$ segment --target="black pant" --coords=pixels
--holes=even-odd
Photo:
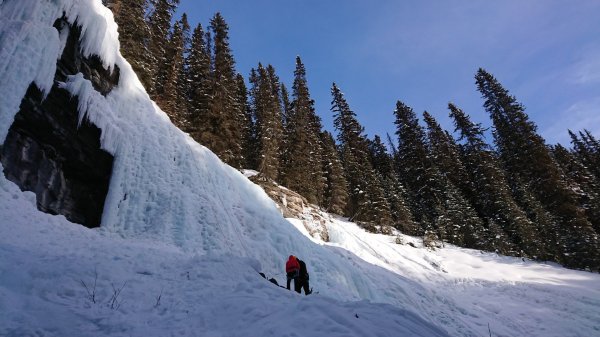
[[[304,289],[305,296],[311,293],[309,285],[309,279],[305,277],[300,277],[296,279],[295,286],[295,291],[299,293],[301,293],[302,289]]]
[[[299,287],[299,283],[298,276],[297,272],[290,272],[286,274],[287,278],[287,289],[290,290],[290,285],[292,280],[294,280],[294,289],[296,289]],[[296,291],[298,291],[297,289]]]

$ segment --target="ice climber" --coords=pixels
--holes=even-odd
[[[290,284],[293,279],[294,281],[294,287],[295,289],[299,289],[300,284],[298,279],[300,270],[300,265],[297,260],[295,256],[291,255],[290,255],[286,264],[287,285],[287,289],[290,290]]]
[[[304,290],[305,295],[309,295],[312,291],[309,287],[309,274],[307,270],[305,262],[299,259],[297,259],[298,262],[300,267],[299,268],[299,274],[298,278],[295,283],[295,288],[296,292],[300,293],[303,288]]]

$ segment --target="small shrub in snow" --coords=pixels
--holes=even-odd
[[[83,280],[80,280],[83,287],[84,287],[91,302],[95,304],[96,302],[96,290],[97,280],[98,274],[97,276],[97,271],[95,268],[94,275],[94,281],[93,286],[89,287],[86,284]]]
[[[111,309],[116,310],[118,310],[121,305],[124,301],[118,299],[120,294],[124,288],[127,283],[127,281],[125,281],[121,287],[117,289],[111,282],[112,290],[113,288],[113,293],[108,303]]]
[[[120,288],[118,288],[112,283],[111,284],[113,292],[107,304],[112,310],[118,310],[123,302],[119,297],[122,291],[128,282],[126,280]],[[82,278],[80,281],[80,283],[86,291],[88,299],[94,304],[98,303],[97,295],[97,286],[98,274],[96,268],[94,271],[94,278],[93,285],[88,286]],[[158,303],[160,300],[160,295],[156,302]],[[161,293],[162,296],[162,290]]]

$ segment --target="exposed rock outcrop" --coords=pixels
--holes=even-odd
[[[85,78],[91,81],[95,89],[104,95],[108,94],[119,82],[119,69],[115,67],[111,70],[104,69],[101,60],[95,56],[85,58],[80,51],[80,43],[81,29],[75,25],[71,26],[64,18],[56,21],[54,27],[68,36],[62,55],[58,61],[54,85],[45,99],[39,89],[32,83],[21,103],[20,110],[16,115],[0,152],[0,157],[6,178],[17,184],[22,190],[33,191],[36,195],[38,208],[42,211],[53,214],[62,214],[72,222],[79,223],[88,227],[96,227],[100,225],[105,200],[111,175],[113,156],[100,148],[100,130],[85,120],[78,126],[78,100],[57,84],[66,80],[67,76],[82,73]]]
[[[320,210],[318,206],[309,203],[304,197],[297,193],[284,187],[279,185],[272,181],[264,179],[258,175],[248,178],[261,187],[276,204],[285,218],[291,218],[300,220],[306,229],[312,237],[319,238],[324,241],[329,241],[329,235],[325,225],[331,216],[327,213]]]

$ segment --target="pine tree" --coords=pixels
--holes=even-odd
[[[260,69],[263,65],[259,63],[258,69],[252,68],[248,78],[250,86],[248,89],[248,98],[250,119],[253,126],[247,161],[249,169],[258,170],[260,159],[261,142],[259,141],[260,133],[265,131],[260,130],[260,125],[259,116],[265,108],[266,106],[265,102],[266,98],[261,87],[263,85],[263,81],[260,77]]]
[[[518,237],[516,245],[519,250],[518,255],[529,257],[539,260],[553,260],[558,252],[556,245],[560,240],[558,233],[559,220],[554,215],[545,208],[528,183],[518,180],[511,184],[513,199],[518,206],[525,214],[530,223],[529,225],[525,224],[519,213],[513,213],[518,216],[511,221],[517,224],[521,223],[520,227],[515,226]]]
[[[584,129],[583,132],[579,132],[583,135],[582,136],[588,145],[592,150],[592,152],[599,156],[600,153],[600,141],[595,138],[588,129]]]
[[[321,136],[323,147],[323,157],[322,155],[326,185],[324,195],[323,207],[329,212],[340,215],[344,215],[345,208],[349,198],[348,191],[348,184],[344,176],[344,169],[332,135],[326,131],[322,131]]]
[[[423,113],[424,121],[426,122],[428,133],[427,137],[429,142],[431,154],[431,158],[444,176],[455,186],[459,188],[464,195],[470,198],[473,192],[469,182],[467,170],[460,156],[460,151],[454,139],[445,131],[442,128],[432,115],[426,111]]]
[[[259,171],[261,178],[276,181],[278,177],[280,168],[282,148],[281,147],[283,136],[282,115],[281,101],[278,95],[273,95],[279,91],[280,86],[278,77],[274,73],[274,68],[269,66],[272,71],[269,71],[259,63],[258,68],[251,71],[250,78],[251,87],[250,92],[251,109],[253,118],[255,122],[255,148],[256,152],[254,156],[256,164],[255,168]]]
[[[353,220],[371,230],[375,229],[374,225],[391,225],[392,221],[389,206],[384,196],[383,188],[369,160],[367,140],[363,134],[363,128],[356,119],[356,115],[350,108],[339,88],[334,83],[332,89],[333,100],[331,109],[334,114],[334,125],[338,133],[338,139],[342,162],[344,167],[345,177],[348,182],[350,199],[347,205],[346,214]]]
[[[148,55],[150,64],[149,69],[149,73],[151,77],[149,87],[146,88],[152,99],[156,100],[157,97],[165,92],[161,85],[165,83],[166,72],[161,70],[165,68],[163,66],[167,61],[166,51],[169,40],[169,36],[171,29],[171,23],[172,17],[179,3],[179,0],[154,0],[154,9],[148,20],[148,25],[150,32],[150,38],[148,42]]]
[[[282,161],[285,139],[283,125],[283,112],[284,108],[282,105],[281,90],[280,92],[281,82],[279,76],[277,75],[274,67],[270,63],[266,68],[266,78],[264,82],[267,87],[267,93],[269,96],[267,108],[270,111],[268,115],[269,121],[266,125],[267,125],[270,131],[263,134],[268,135],[271,139],[267,140],[275,145],[270,146],[277,152],[274,152],[272,161],[275,163],[277,160],[278,170],[273,172],[278,179],[281,175]]]
[[[324,175],[322,168],[322,144],[319,136],[322,128],[320,119],[316,114],[314,108],[314,102],[310,97],[306,77],[306,71],[300,57],[296,57],[296,68],[294,73],[293,96],[288,116],[286,116],[284,160],[281,175],[281,184],[301,194],[312,204],[321,204],[325,187],[323,179]]]
[[[289,117],[291,113],[291,106],[290,97],[286,86],[282,82],[281,87],[281,94],[282,104],[283,110],[282,123],[284,127],[285,128],[288,122]]]
[[[596,233],[600,233],[600,183],[596,178],[580,160],[579,158],[561,145],[559,144],[553,147],[552,154],[561,167],[568,179],[569,189],[576,193],[580,208],[584,209],[587,218],[593,226]]]
[[[589,153],[593,155],[594,157],[593,159],[598,163],[600,152],[600,141],[599,141],[593,136],[589,130],[585,129],[583,131],[579,131],[579,134],[582,140],[584,145]]]
[[[372,225],[378,225],[380,229],[383,233],[387,233],[387,227],[394,225],[389,203],[387,199],[383,182],[377,175],[374,169],[370,168],[370,170],[366,172],[365,177],[371,183],[366,188],[366,194],[367,202],[362,217],[367,225],[365,228],[372,231],[374,229]]]
[[[398,179],[397,174],[394,169],[394,159],[388,152],[380,137],[376,134],[373,140],[369,142],[369,149],[371,162],[382,185],[385,197],[389,205],[394,227],[404,233],[410,235],[416,235],[419,231],[418,226],[414,221],[407,202],[406,201],[406,191]]]
[[[148,47],[150,36],[150,31],[147,23],[145,20],[145,14],[148,9],[148,0],[114,0],[106,4],[112,11],[114,15],[115,21],[118,25],[120,48],[122,55],[127,59],[130,64],[145,88],[152,88],[152,82],[151,59],[149,56]]]
[[[439,173],[436,179],[441,187],[441,192],[443,196],[443,213],[439,220],[437,227],[444,230],[447,242],[472,248],[480,248],[479,244],[482,237],[483,222],[476,213],[471,203],[473,193],[468,183],[468,173],[460,157],[458,147],[450,135],[444,131],[432,115],[425,111],[423,115],[428,128],[428,141],[430,157]]]
[[[284,83],[281,83],[280,88],[281,107],[282,111],[281,121],[283,129],[282,139],[280,145],[281,150],[280,165],[281,168],[278,179],[282,185],[286,185],[285,181],[284,183],[286,173],[284,168],[289,166],[289,162],[287,162],[291,159],[291,155],[288,152],[291,150],[288,142],[289,138],[287,133],[289,121],[289,116],[291,116],[291,111],[292,105],[289,94],[287,88]]]
[[[191,49],[191,37],[190,26],[187,18],[187,14],[183,13],[180,20],[181,30],[181,42],[180,46],[181,50],[177,55],[178,62],[180,63],[177,68],[175,107],[176,113],[180,122],[179,128],[186,132],[190,131],[189,104],[191,96],[190,77],[191,77],[189,73],[190,69],[187,62]]]
[[[481,125],[472,123],[469,117],[461,109],[450,103],[449,105],[450,115],[463,142],[461,146],[461,156],[464,160],[466,170],[470,173],[467,179],[470,183],[469,190],[474,191],[471,200],[477,212],[486,223],[485,227],[487,234],[481,244],[489,249],[493,247],[503,247],[500,252],[504,254],[521,255],[543,258],[544,238],[535,235],[535,225],[527,218],[539,218],[548,217],[547,213],[536,207],[533,200],[527,196],[523,196],[523,204],[528,204],[531,213],[529,217],[520,207],[513,198],[512,190],[498,161],[490,147],[485,141],[484,130]]]
[[[557,249],[560,253],[555,260],[571,267],[600,269],[600,258],[598,237],[584,215],[584,211],[577,205],[576,196],[569,188],[542,137],[537,134],[537,128],[534,123],[530,121],[521,104],[490,74],[480,68],[476,77],[478,89],[485,100],[484,106],[490,115],[494,125],[494,139],[502,160],[507,170],[511,182],[522,181],[533,190],[534,194],[546,209],[554,215],[559,222],[558,231],[560,240]]]
[[[239,169],[244,161],[242,153],[242,143],[244,124],[243,115],[236,106],[236,93],[239,87],[236,82],[235,63],[229,44],[229,27],[220,13],[216,13],[210,21],[210,29],[214,38],[213,51],[213,79],[209,104],[209,118],[214,123],[210,125],[212,129],[208,133],[207,146],[226,163]]]
[[[586,129],[585,132],[579,132],[580,138],[570,130],[568,130],[575,153],[583,164],[595,175],[596,179],[600,180],[600,146],[595,138]]]
[[[380,135],[375,135],[373,140],[368,140],[369,155],[371,163],[374,168],[377,172],[383,176],[394,175],[392,157],[388,153],[386,147],[381,140]]]
[[[431,159],[426,145],[425,132],[419,124],[416,116],[412,109],[398,100],[394,113],[396,118],[395,123],[397,128],[398,144],[398,161],[399,177],[411,196],[411,211],[417,222],[421,224],[422,230],[437,231],[436,221],[443,213],[443,204],[442,189],[439,174]]]
[[[174,26],[165,49],[165,62],[161,69],[160,83],[156,86],[161,90],[156,92],[155,102],[168,114],[174,124],[180,128],[185,128],[186,122],[187,104],[182,102],[180,98],[181,90],[185,90],[186,74],[185,76],[184,53],[186,48],[185,41],[184,30],[187,25],[187,19],[185,14],[182,19],[175,22]]]
[[[190,49],[186,59],[186,63],[188,76],[187,80],[189,84],[188,89],[189,90],[188,115],[189,124],[186,131],[198,142],[205,145],[211,134],[211,130],[217,126],[213,126],[214,121],[210,119],[209,110],[209,103],[211,98],[212,80],[210,68],[211,66],[210,52],[205,41],[205,34],[201,24],[198,24],[194,30],[192,36]]]
[[[482,237],[485,237],[483,233],[483,221],[478,215],[471,204],[463,195],[460,190],[443,176],[441,176],[441,183],[444,185],[442,193],[443,199],[443,210],[441,215],[436,220],[436,227],[438,232],[442,234],[439,239],[459,246],[471,248],[482,248],[479,244]]]
[[[243,167],[251,168],[252,162],[251,157],[253,156],[255,143],[254,138],[255,128],[251,110],[248,101],[248,91],[243,77],[241,74],[237,74],[236,79],[238,90],[237,89],[236,101],[239,117],[242,122],[242,147]]]

